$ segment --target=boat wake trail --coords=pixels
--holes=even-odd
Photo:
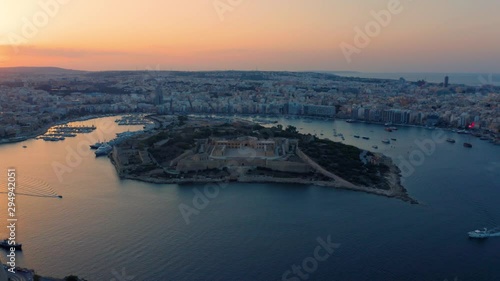
[[[469,237],[472,238],[484,239],[490,237],[500,237],[500,230],[497,226],[497,228],[491,229],[484,228],[484,230],[478,230],[472,231],[468,233]]]
[[[500,237],[500,227],[497,227],[492,229],[490,231],[490,237]]]
[[[16,195],[25,196],[45,198],[62,198],[62,196],[58,195],[54,189],[47,183],[42,180],[26,176],[18,176],[16,184]],[[0,192],[0,194],[5,194],[8,192]]]

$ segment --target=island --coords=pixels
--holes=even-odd
[[[157,125],[155,130],[146,131],[114,146],[109,156],[121,178],[156,183],[174,184],[239,182],[246,183],[282,183],[316,185],[365,192],[399,199],[414,204],[419,204],[416,200],[410,197],[401,183],[401,172],[391,159],[383,154],[360,149],[354,146],[319,138],[309,134],[301,134],[294,126],[271,125],[266,127],[243,119],[220,119],[180,116],[149,116]]]

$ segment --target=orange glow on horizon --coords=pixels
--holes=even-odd
[[[53,5],[59,0],[44,0],[40,2],[53,4],[43,7],[38,4],[24,3],[14,0],[4,0],[0,5],[0,66],[56,66],[77,69],[95,70],[116,69],[143,69],[151,65],[160,65],[166,69],[195,70],[222,69],[303,70],[413,71],[498,71],[500,59],[496,51],[500,45],[500,33],[496,28],[500,23],[494,12],[500,8],[500,3],[485,2],[483,6],[461,1],[453,4],[428,1],[414,2],[401,1],[403,12],[391,16],[390,24],[384,27],[348,62],[339,46],[342,42],[354,44],[356,27],[363,28],[375,19],[371,14],[387,8],[388,0],[376,0],[371,3],[313,0],[306,3],[300,0],[242,1],[240,5],[228,6],[228,0],[195,0],[188,2],[173,0],[146,0],[140,3],[111,0],[102,2],[95,0],[82,1],[66,0],[66,4]],[[217,3],[227,3],[223,14],[213,6]],[[15,48],[9,46],[13,41]]]

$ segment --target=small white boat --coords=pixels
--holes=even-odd
[[[491,237],[500,236],[500,232],[498,232],[498,229],[489,230],[486,228],[482,229],[484,230],[477,230],[468,232],[468,235],[470,238],[485,239],[489,237]]]

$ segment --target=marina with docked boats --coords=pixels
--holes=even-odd
[[[115,120],[116,123],[121,126],[128,126],[141,125],[145,126],[153,124],[152,123],[152,121],[147,119],[146,115],[142,114],[138,115],[130,114],[132,115],[126,115],[116,119]]]
[[[121,143],[129,138],[134,136],[140,133],[142,133],[142,131],[138,131],[134,132],[126,131],[128,132],[118,133],[116,134],[116,138],[110,141],[106,142],[99,142],[90,145],[90,149],[95,149],[95,153],[96,157],[105,156],[106,156],[113,150],[113,146]]]
[[[36,137],[35,139],[50,142],[64,141],[67,138],[73,138],[80,134],[86,134],[91,133],[96,130],[96,126],[94,124],[88,125],[73,125],[73,123],[68,123],[66,124],[56,125],[51,127],[43,134]],[[103,140],[89,145],[91,150],[95,150],[96,157],[105,156],[109,154],[112,150],[114,145],[118,144],[142,131],[133,131],[135,132],[125,131],[127,132],[116,133],[117,136],[108,141]],[[136,126],[140,125],[145,131],[154,128],[154,122],[148,119],[146,114],[131,114],[129,115],[120,116],[114,121],[120,126]],[[27,148],[27,146],[23,146],[23,148]]]
[[[87,126],[71,126],[67,124],[61,125],[54,126],[48,129],[47,132],[36,138],[41,139],[45,141],[61,141],[66,138],[75,137],[79,134],[83,134],[90,133],[96,129],[95,125]]]
[[[500,135],[497,134],[487,129],[480,129],[473,124],[468,125],[466,129],[447,128],[415,125],[405,124],[382,123],[376,122],[370,122],[363,120],[347,119],[343,119],[347,123],[359,123],[363,124],[384,125],[384,130],[388,132],[393,132],[398,130],[398,127],[410,127],[423,128],[431,130],[438,129],[444,130],[448,132],[455,133],[461,135],[467,135],[480,139],[478,140],[487,141],[495,145],[500,145]],[[469,142],[464,143],[464,147],[472,147],[472,144]],[[455,139],[451,138],[448,142],[455,143]],[[354,135],[355,139],[360,137],[358,135]]]
[[[463,142],[463,147],[468,148],[472,148],[473,146],[470,140],[471,136],[478,138],[484,141],[488,140],[495,145],[500,145],[500,140],[493,134],[488,134],[488,132],[481,134],[477,132],[473,132],[465,130],[457,130],[454,129],[446,131],[454,133],[461,135],[469,135],[467,141]],[[392,133],[398,130],[398,128],[387,122],[384,126],[384,132]],[[397,138],[392,137],[388,138],[381,139],[382,143],[387,145],[394,144],[395,141],[397,141]],[[333,138],[340,138],[342,143],[345,139],[343,134],[336,131],[336,129],[333,129]],[[352,135],[354,139],[370,140],[370,136],[361,136],[357,134]],[[456,143],[456,139],[449,137],[445,141],[451,144]],[[437,129],[444,130],[439,128],[433,127],[425,127],[425,129],[432,130]],[[351,119],[347,119],[349,120],[344,120],[348,123],[358,123]],[[378,149],[378,145],[372,145],[372,149]],[[395,146],[390,146],[393,148]],[[320,134],[323,135],[323,133]]]
[[[95,157],[106,156],[113,150],[113,146],[121,143],[129,138],[143,132],[141,131],[136,131],[132,132],[127,130],[126,132],[116,133],[116,138],[109,141],[99,141],[95,143],[90,145],[90,149],[95,150]],[[149,130],[154,128],[154,121],[148,119],[146,115],[140,114],[142,115],[127,115],[119,117],[114,121],[120,126],[135,126],[139,125],[143,126],[143,130]]]
[[[460,129],[462,130],[454,129],[446,129],[434,127],[423,127],[429,130],[433,130],[437,129],[444,130],[461,135],[466,135],[471,136],[462,144],[466,148],[472,148],[473,146],[470,140],[471,137],[475,137],[483,141],[488,141],[495,145],[500,145],[500,138],[492,132],[487,130],[472,130]],[[398,130],[398,128],[391,123],[384,123],[384,130],[390,133]],[[398,140],[396,138],[384,139],[380,141],[385,144],[389,144],[393,141]],[[457,141],[453,138],[450,137],[446,139],[446,142],[454,144]],[[356,123],[359,121],[351,119],[348,119],[344,122],[351,123]],[[354,138],[359,139],[361,135],[353,135]],[[361,139],[368,140],[371,138],[365,136]],[[379,147],[374,144],[372,147],[376,149]],[[400,126],[414,127],[416,126],[402,125]],[[334,136],[340,135],[336,133]],[[363,122],[369,124],[371,123]],[[470,129],[474,128],[472,126]]]

